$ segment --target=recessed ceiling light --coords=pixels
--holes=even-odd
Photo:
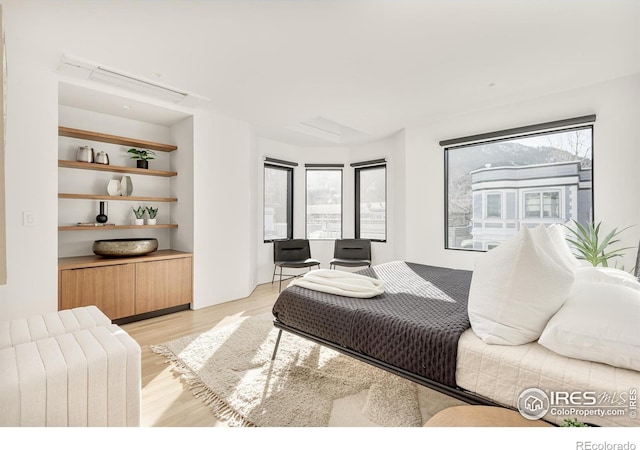
[[[123,108],[126,109],[131,109],[131,106],[129,105],[123,105]]]
[[[163,75],[157,72],[153,72],[152,75],[157,78],[161,78],[162,76]]]

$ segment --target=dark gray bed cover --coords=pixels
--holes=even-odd
[[[385,294],[368,299],[361,299],[330,294],[294,286],[289,287],[280,294],[273,307],[273,315],[280,323],[429,379],[456,388],[455,376],[458,339],[469,326],[467,303],[472,272],[403,262],[390,262],[357,272],[385,281]]]

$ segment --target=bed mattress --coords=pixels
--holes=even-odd
[[[601,426],[640,426],[640,420],[632,403],[640,386],[640,372],[618,368],[604,364],[565,357],[547,349],[536,342],[517,346],[487,345],[469,329],[461,335],[458,348],[456,378],[458,386],[509,407],[517,408],[519,396],[525,389],[535,387],[548,393],[574,393],[574,400],[559,400],[552,404],[544,419],[552,423],[562,424],[565,418],[574,419]]]
[[[294,286],[284,289],[274,304],[273,313],[277,321],[289,327],[317,337],[412,373],[451,387],[457,387],[455,378],[458,338],[469,326],[467,302],[472,272],[403,262],[390,262],[357,272],[385,281],[385,293],[369,299],[363,299],[334,295]]]

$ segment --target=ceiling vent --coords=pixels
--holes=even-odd
[[[287,127],[290,129],[307,135],[323,139],[335,143],[346,143],[365,136],[365,133],[359,131],[325,118],[318,116]]]
[[[175,103],[179,103],[193,95],[183,91],[158,84],[154,82],[136,77],[111,68],[67,55],[64,54],[58,66],[58,72],[78,78],[100,82],[159,99]]]

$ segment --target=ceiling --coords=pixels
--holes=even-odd
[[[300,123],[329,123],[349,131],[339,145],[385,137],[409,125],[432,122],[465,113],[519,101],[640,72],[640,0],[477,0],[299,1],[81,0],[3,0],[10,66],[12,38],[28,35],[28,40],[18,45],[37,45],[40,58],[54,71],[64,52],[207,98],[198,105],[250,123],[263,135],[299,145],[336,144],[324,138],[307,136],[300,131]]]

